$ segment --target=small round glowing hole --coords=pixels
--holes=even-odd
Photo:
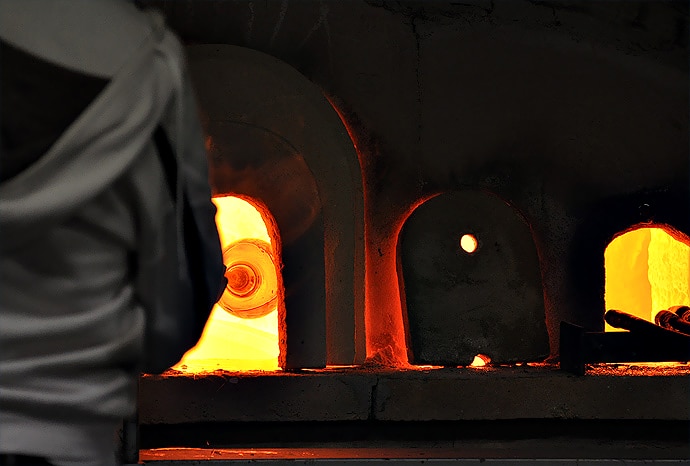
[[[478,242],[475,236],[471,234],[464,234],[460,239],[460,246],[466,253],[471,254],[476,251],[478,246]]]

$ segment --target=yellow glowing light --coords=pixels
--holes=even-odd
[[[223,249],[238,240],[246,238],[251,238],[261,240],[271,244],[271,239],[265,223],[258,210],[250,203],[240,198],[232,196],[226,196],[222,197],[214,197],[212,200],[217,209],[216,217],[221,243]]]
[[[477,354],[474,358],[471,364],[469,365],[472,367],[483,367],[487,365],[491,360],[488,356],[481,354]]]
[[[184,355],[183,359],[172,368],[184,372],[207,372],[220,369],[231,371],[263,370],[268,371],[279,370],[278,313],[275,308],[266,315],[257,318],[247,319],[236,316],[215,305],[198,344]],[[273,246],[265,223],[258,210],[247,201],[233,196],[212,198],[217,208],[216,221],[223,250],[233,243],[244,239],[259,240]],[[234,286],[242,286],[244,278],[239,272],[231,271],[230,276]]]
[[[649,280],[653,285],[651,291],[651,320],[653,321],[657,311],[677,305],[690,305],[690,246],[675,239],[663,230],[655,227],[650,232],[651,238],[649,252]]]
[[[605,309],[617,309],[652,322],[659,311],[677,305],[690,305],[690,248],[688,240],[680,241],[671,236],[662,228],[639,228],[617,237],[610,243],[605,252]],[[605,331],[616,331],[620,330],[606,324]]]
[[[475,236],[471,234],[464,234],[460,240],[460,245],[463,250],[469,254],[471,254],[475,252],[478,246],[478,242]]]

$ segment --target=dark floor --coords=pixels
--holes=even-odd
[[[145,449],[140,450],[140,460],[146,462],[173,461],[182,464],[196,464],[200,461],[251,462],[322,463],[362,463],[372,464],[382,461],[408,464],[418,462],[463,462],[470,463],[490,461],[489,464],[523,464],[530,461],[541,464],[590,464],[615,461],[619,464],[638,464],[657,463],[684,464],[690,460],[690,426],[685,422],[635,421],[562,421],[525,420],[504,422],[440,422],[375,424],[359,423],[290,423],[286,425],[267,423],[202,424],[194,426],[168,426],[156,433],[147,428],[142,431]],[[166,448],[155,448],[165,443]]]
[[[174,376],[148,377],[142,380],[142,400],[138,431],[140,462],[163,464],[204,464],[211,459],[215,466],[264,463],[297,465],[321,463],[383,465],[449,464],[526,465],[690,464],[690,367],[641,367],[620,364],[591,369],[581,378],[550,367],[503,367],[480,370],[437,370],[388,373],[346,370],[291,374],[212,374],[195,378]]]
[[[296,465],[321,463],[328,464],[364,464],[368,466],[381,465],[413,465],[430,463],[434,466],[448,464],[479,464],[496,466],[511,465],[608,465],[667,464],[671,465],[690,464],[689,459],[669,459],[664,457],[671,453],[661,446],[654,447],[648,451],[624,446],[605,446],[598,453],[622,453],[620,458],[562,458],[578,448],[578,444],[560,445],[553,444],[544,449],[540,449],[536,457],[524,456],[529,445],[513,445],[508,448],[503,445],[496,447],[472,445],[461,448],[319,448],[297,449],[179,449],[143,450],[140,455],[140,463],[151,464],[173,464],[182,465],[201,464],[211,460],[216,465],[259,464],[263,463]],[[656,447],[660,457],[628,458],[635,451],[646,456],[653,452]],[[580,445],[590,455],[596,453],[596,448]]]

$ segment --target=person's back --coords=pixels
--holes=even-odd
[[[207,177],[206,161],[196,113],[184,71],[179,43],[155,16],[140,12],[132,3],[115,0],[1,0],[0,5],[0,30],[2,66],[2,152],[0,156],[0,453],[43,457],[56,464],[102,464],[113,461],[114,429],[120,421],[135,412],[136,378],[143,365],[148,309],[166,307],[177,278],[175,220],[181,216],[171,197],[171,185],[161,166],[160,150],[170,150],[183,167],[175,176],[196,195],[195,211],[210,258],[205,265],[211,271],[221,271],[222,265]],[[171,362],[181,354],[170,354]]]

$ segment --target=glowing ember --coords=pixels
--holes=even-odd
[[[690,239],[678,234],[671,236],[664,228],[639,228],[617,237],[610,243],[605,252],[606,285],[605,302],[606,309],[618,309],[652,322],[657,312],[675,305],[690,305]],[[616,331],[620,330],[606,324],[606,331]]]
[[[481,354],[477,354],[474,358],[474,359],[470,365],[472,367],[483,367],[487,365],[491,360],[488,356]]]
[[[466,234],[461,237],[460,241],[460,245],[463,250],[469,254],[471,254],[475,252],[478,246],[478,242],[475,236],[471,234]]]
[[[271,301],[262,296],[263,302],[271,302],[271,309],[262,310],[257,318],[244,318],[239,316],[241,312],[230,313],[217,304],[214,308],[198,344],[184,355],[183,359],[172,368],[184,372],[202,372],[220,369],[232,371],[261,370],[279,370],[278,315],[275,298]],[[256,296],[267,269],[265,265],[257,268],[255,254],[260,254],[252,249],[251,244],[258,244],[265,248],[272,249],[271,238],[260,212],[250,203],[236,196],[215,197],[213,201],[217,208],[216,221],[219,230],[222,248],[226,252],[233,244],[250,245],[249,249],[239,251],[239,256],[245,255],[243,263],[240,256],[226,273],[229,283],[221,301],[229,295],[234,295],[235,299],[234,303],[243,298]],[[253,312],[256,308],[252,301],[249,305]],[[273,296],[276,290],[272,288]],[[238,256],[237,249],[234,256]]]

